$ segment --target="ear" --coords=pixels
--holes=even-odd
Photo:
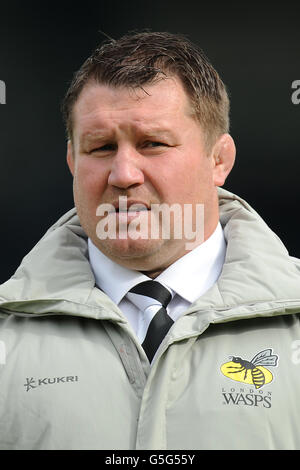
[[[72,140],[68,140],[67,145],[67,163],[70,171],[73,176],[74,176],[74,169],[75,165],[74,158],[73,145],[71,141]]]
[[[222,134],[218,139],[214,145],[211,153],[213,166],[213,179],[215,186],[220,186],[224,185],[226,179],[232,168],[234,164],[236,152],[234,141],[229,134]]]

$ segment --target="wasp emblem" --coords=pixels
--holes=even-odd
[[[230,356],[231,361],[226,363],[221,366],[221,372],[227,377],[237,381],[254,385],[256,389],[258,389],[269,383],[273,380],[273,374],[269,371],[268,366],[276,367],[278,362],[278,356],[269,348],[261,351],[253,357],[251,361],[246,360],[235,356]]]

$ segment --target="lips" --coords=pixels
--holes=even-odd
[[[149,209],[144,207],[132,206],[129,208],[124,210],[122,209],[117,208],[116,211],[117,212],[119,213],[124,212],[130,213],[131,212],[137,212],[148,211]]]
[[[119,200],[114,202],[113,205],[115,209],[115,211],[119,213],[123,212],[128,213],[135,212],[133,213],[139,212],[146,211],[150,210],[149,205],[146,203],[140,201],[132,200],[127,200],[127,198],[121,198],[120,196]]]

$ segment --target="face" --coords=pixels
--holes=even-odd
[[[184,229],[181,238],[175,235],[175,218],[170,217],[169,238],[162,234],[162,217],[151,208],[163,205],[168,208],[175,204],[183,209],[185,204],[190,205],[193,224],[196,220],[196,204],[204,204],[204,240],[212,233],[218,223],[218,204],[216,186],[223,183],[228,172],[217,161],[221,154],[220,149],[225,148],[218,142],[210,153],[206,152],[203,130],[193,116],[188,98],[179,79],[175,77],[159,81],[140,90],[133,90],[123,87],[111,87],[94,83],[88,83],[81,93],[73,109],[73,141],[68,143],[67,161],[73,176],[74,199],[81,225],[96,246],[107,256],[123,266],[145,272],[151,277],[156,277],[160,272],[189,251]],[[117,228],[117,236],[99,237],[99,227]],[[102,207],[111,207],[116,210],[106,212],[98,211]],[[140,237],[130,235],[139,231]],[[154,238],[153,231],[155,224],[156,229]]]

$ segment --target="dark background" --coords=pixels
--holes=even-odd
[[[300,257],[298,227],[300,194],[299,183],[300,157],[300,106],[291,102],[291,83],[300,78],[300,8],[298,3],[210,2],[182,0],[178,1],[114,1],[80,2],[11,2],[0,6],[0,79],[6,82],[6,105],[0,105],[0,180],[1,216],[0,244],[1,248],[0,283],[11,276],[24,256],[59,217],[73,206],[72,179],[68,171],[65,159],[66,140],[60,112],[60,104],[73,73],[103,38],[100,29],[115,39],[130,30],[147,28],[185,34],[201,46],[227,85],[231,98],[231,132],[237,147],[236,165],[224,187],[246,199],[260,214],[285,243],[291,255]]]

